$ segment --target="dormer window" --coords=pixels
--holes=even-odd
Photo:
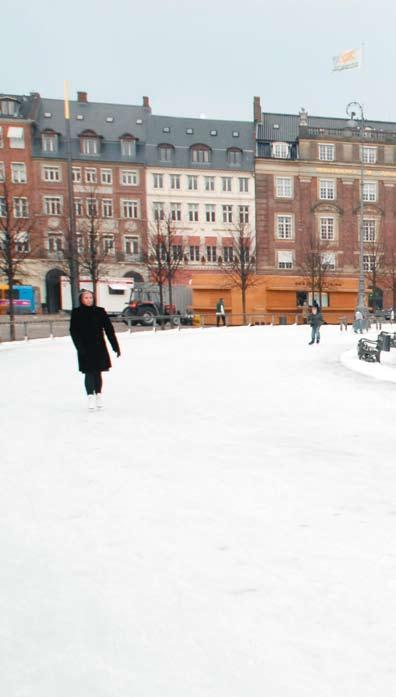
[[[241,149],[237,148],[229,148],[227,151],[227,161],[229,165],[240,165],[242,162],[243,153]]]
[[[120,137],[120,141],[121,155],[124,157],[133,158],[136,154],[136,142],[137,140],[132,134],[126,133]]]
[[[207,146],[202,144],[198,144],[191,147],[191,161],[194,163],[202,163],[206,164],[212,162],[212,150]]]
[[[284,142],[275,142],[273,143],[272,144],[272,157],[282,159],[288,159],[290,154],[290,151],[289,144]]]
[[[0,114],[3,116],[10,116],[14,117],[19,115],[19,109],[20,105],[18,101],[12,98],[2,98],[0,101]]]
[[[159,146],[159,158],[161,162],[172,162],[174,158],[174,149],[173,145],[167,144],[162,144],[160,145]]]
[[[57,152],[58,148],[58,136],[55,132],[49,131],[45,131],[47,132],[42,132],[41,136],[42,146],[42,150],[45,152]]]
[[[100,138],[95,132],[90,130],[86,130],[80,134],[80,152],[85,155],[92,156],[99,154],[100,150]]]

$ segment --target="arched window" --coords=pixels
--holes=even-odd
[[[211,148],[206,145],[202,144],[196,144],[191,146],[191,162],[198,164],[204,163],[205,164],[212,162],[212,152]]]
[[[159,154],[159,158],[161,162],[173,162],[174,158],[174,152],[175,150],[173,145],[164,143],[158,146]]]
[[[85,130],[80,135],[80,150],[82,154],[87,155],[95,155],[99,154],[100,150],[100,138],[95,131],[89,130]]]
[[[124,157],[133,158],[136,154],[136,143],[138,139],[130,133],[124,133],[120,138],[120,143],[121,155]]]
[[[240,165],[242,162],[243,155],[243,151],[239,148],[229,148],[227,151],[227,161],[229,165]]]

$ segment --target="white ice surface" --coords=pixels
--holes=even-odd
[[[68,338],[0,346],[1,430],[0,517],[0,697],[391,697],[396,694],[396,469],[395,456],[396,350],[385,356],[381,365],[359,363],[355,355],[357,336],[326,325],[322,330],[322,344],[309,347],[307,327],[266,327],[211,329],[120,335],[122,354],[105,377],[105,411],[88,414],[74,350]]]

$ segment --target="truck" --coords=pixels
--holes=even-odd
[[[96,292],[96,303],[100,306],[104,307],[109,315],[115,317],[123,317],[126,324],[151,326],[157,317],[169,316],[169,322],[174,325],[185,324],[192,324],[193,315],[191,311],[192,293],[190,286],[172,286],[172,298],[174,302],[170,305],[168,289],[164,287],[163,300],[163,307],[161,308],[158,286],[147,282],[139,283],[128,277],[118,278],[109,278],[101,278],[97,283]],[[70,280],[64,275],[61,279],[61,308],[65,311],[71,311],[72,305]],[[82,276],[79,283],[80,289],[92,290],[93,286],[89,278]]]

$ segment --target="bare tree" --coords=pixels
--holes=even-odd
[[[384,251],[382,275],[384,286],[390,290],[392,295],[392,308],[396,309],[396,244],[393,238],[389,244],[385,245]]]
[[[184,247],[180,240],[179,235],[175,229],[174,221],[169,216],[165,219],[155,212],[154,221],[151,225],[146,236],[144,255],[144,259],[148,269],[150,276],[158,286],[160,298],[160,312],[164,313],[164,285],[168,285],[169,304],[173,305],[172,287],[173,281],[178,271],[184,262]]]
[[[9,301],[10,339],[15,341],[15,307],[13,293],[13,287],[18,277],[26,274],[24,263],[33,252],[31,234],[35,226],[35,217],[24,192],[14,188],[10,189],[5,180],[0,187],[0,273],[7,278]]]
[[[85,216],[78,225],[76,249],[80,273],[88,275],[91,281],[95,300],[97,295],[97,286],[100,278],[108,273],[108,265],[112,257],[111,250],[114,250],[114,236],[109,234],[108,239],[103,235],[104,229],[104,219],[102,215],[96,193],[96,189],[91,188],[88,193],[85,203],[86,205]],[[69,256],[72,252],[72,249],[69,245],[68,252]]]
[[[370,290],[369,297],[369,305],[374,311],[382,308],[383,300],[383,294],[378,285],[383,276],[385,269],[385,260],[383,239],[381,233],[373,234],[371,239],[365,241],[365,254],[368,258],[366,262],[366,276],[368,280],[368,286]]]
[[[246,305],[246,297],[248,288],[253,286],[257,281],[255,274],[256,270],[255,246],[248,223],[239,222],[231,233],[231,242],[230,246],[224,248],[224,259],[220,258],[219,262],[228,278],[229,282],[229,287],[239,288],[241,292],[243,319],[244,324],[247,324]]]
[[[329,245],[327,241],[323,240],[313,231],[307,231],[303,237],[302,253],[298,265],[299,269],[306,280],[313,299],[317,293],[321,303],[323,290],[328,279],[329,273],[333,268],[329,256]]]

